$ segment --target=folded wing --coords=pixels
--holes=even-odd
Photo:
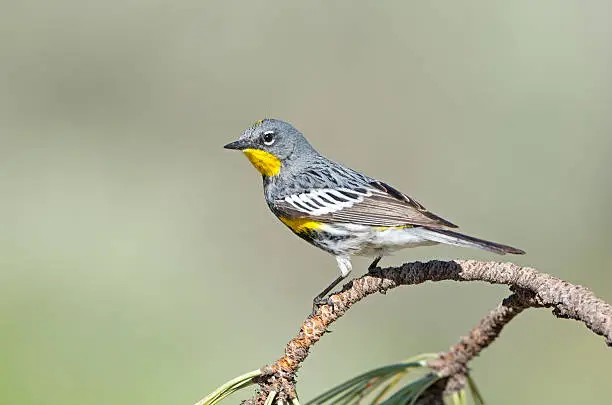
[[[310,218],[322,222],[328,222],[387,227],[412,225],[443,229],[456,228],[454,224],[430,212],[416,201],[388,185],[377,180],[361,187],[351,188],[322,188],[287,196],[274,202],[274,209],[282,216],[292,218]]]

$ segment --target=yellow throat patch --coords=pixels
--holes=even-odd
[[[278,158],[271,154],[262,150],[256,149],[244,149],[243,152],[255,168],[262,174],[269,177],[275,176],[279,174],[281,166],[281,162]]]

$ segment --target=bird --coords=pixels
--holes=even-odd
[[[327,158],[318,152],[294,126],[281,120],[268,118],[257,121],[246,129],[238,139],[224,146],[226,149],[242,151],[262,176],[265,200],[272,213],[296,235],[313,245],[335,256],[340,275],[313,298],[313,313],[320,306],[329,302],[327,295],[352,272],[352,256],[366,256],[374,258],[367,270],[376,269],[382,257],[404,248],[442,244],[477,248],[499,254],[524,254],[524,250],[459,233],[455,230],[458,226],[428,210],[417,201],[384,182],[359,172]]]

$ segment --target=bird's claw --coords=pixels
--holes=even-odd
[[[316,315],[316,314],[320,307],[324,305],[328,305],[331,306],[333,312],[334,305],[333,301],[328,297],[322,297],[318,296],[313,299],[313,306],[312,315]]]

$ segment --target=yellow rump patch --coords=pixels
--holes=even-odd
[[[257,149],[245,149],[243,152],[247,157],[254,167],[262,174],[269,177],[275,176],[279,174],[281,166],[281,162],[278,158],[271,154],[265,151]]]
[[[378,231],[383,231],[391,229],[407,229],[415,227],[412,225],[400,225],[398,226],[378,226],[373,228]]]
[[[292,219],[283,217],[279,217],[281,221],[296,233],[302,233],[307,231],[320,229],[323,223],[318,222],[305,218],[300,218]]]

